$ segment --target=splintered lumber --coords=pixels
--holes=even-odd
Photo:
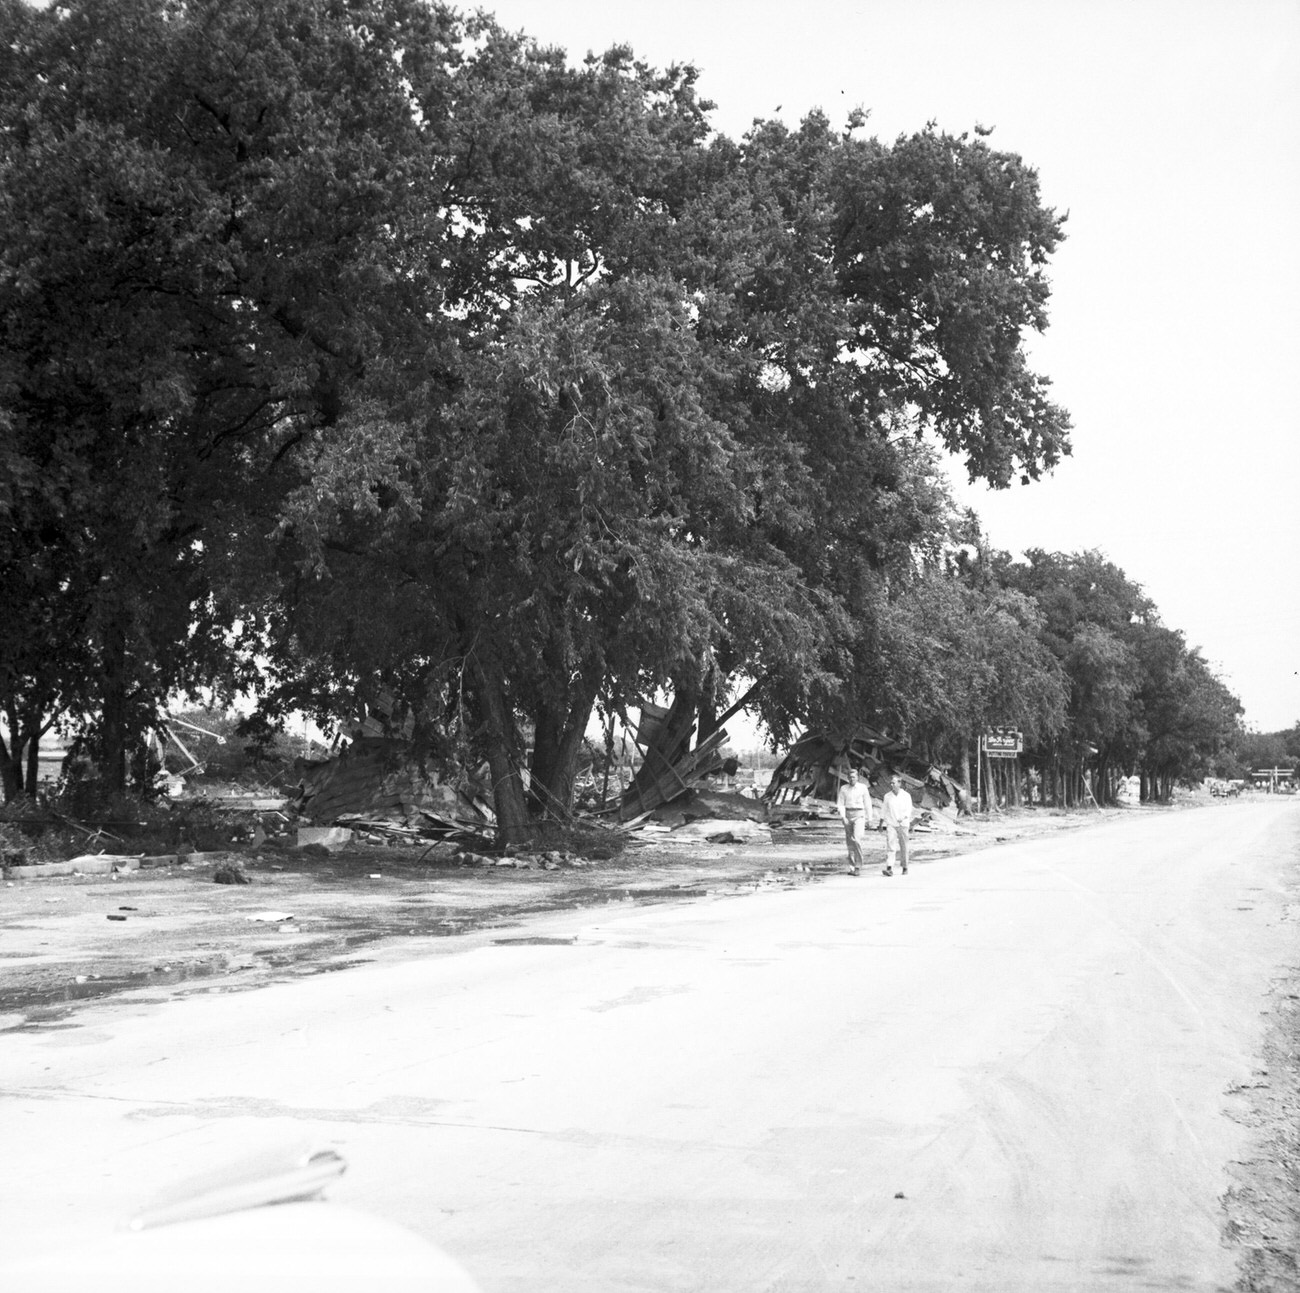
[[[189,750],[169,725],[164,724],[163,729],[182,753],[189,761],[189,767],[185,770],[201,769],[203,765]]]
[[[623,804],[661,802],[656,789],[671,769],[689,753],[691,735],[695,728],[696,708],[688,694],[682,693],[675,697],[672,706],[667,709],[648,704],[643,707],[637,740],[645,752],[643,765],[637,771],[623,797]]]
[[[690,790],[704,778],[720,768],[722,760],[719,752],[727,737],[726,729],[718,729],[672,764],[664,760],[654,749],[647,756],[647,763],[638,778],[625,795],[621,809],[622,816],[634,816],[647,812],[673,800]],[[658,765],[653,764],[651,760],[658,760]]]

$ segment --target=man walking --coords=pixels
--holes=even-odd
[[[844,823],[850,873],[855,875],[859,874],[863,863],[863,847],[866,829],[874,824],[869,787],[860,781],[857,768],[850,767],[848,771],[848,781],[840,788],[837,800],[837,807]]]
[[[913,809],[913,803],[910,793],[903,789],[901,779],[897,774],[890,778],[890,790],[883,798],[882,815],[887,835],[887,859],[882,875],[893,876],[893,859],[901,854],[901,870],[904,875],[908,873],[909,850],[909,830]]]

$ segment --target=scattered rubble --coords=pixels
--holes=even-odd
[[[316,845],[328,852],[348,847],[354,842],[354,832],[350,827],[332,826],[320,826],[304,827],[300,826],[296,833],[296,843],[299,848],[309,845]]]
[[[52,876],[103,875],[139,870],[144,855],[99,855],[82,855],[66,860],[45,862],[21,861],[4,865],[4,878],[11,880],[30,880]]]
[[[643,749],[643,761],[627,786],[621,776],[614,800],[577,813],[563,824],[567,851],[551,848],[500,848],[488,787],[461,763],[407,737],[362,730],[331,759],[297,764],[301,785],[287,798],[236,787],[206,796],[191,793],[171,805],[200,805],[215,812],[201,819],[199,844],[218,843],[219,851],[196,852],[183,841],[173,854],[90,854],[51,864],[59,874],[116,874],[144,867],[210,865],[215,883],[236,885],[250,883],[238,856],[292,848],[300,856],[326,859],[370,845],[421,849],[418,865],[491,867],[541,871],[586,865],[579,851],[607,857],[628,846],[684,845],[700,856],[707,845],[771,844],[775,832],[796,831],[838,816],[834,801],[848,765],[861,768],[878,799],[892,773],[901,775],[919,809],[913,831],[955,834],[959,787],[941,770],[911,758],[907,744],[864,727],[844,735],[811,733],[797,743],[775,771],[763,799],[718,788],[717,777],[733,770],[722,754],[727,732],[719,727],[690,749],[695,714],[646,705],[636,740]],[[30,880],[47,873],[15,833],[0,839],[7,874]],[[55,814],[60,824],[94,840],[118,838]],[[590,850],[575,834],[601,836]],[[129,835],[146,823],[123,824]]]
[[[771,827],[748,819],[706,818],[685,823],[670,832],[674,843],[700,840],[715,843],[772,843]]]

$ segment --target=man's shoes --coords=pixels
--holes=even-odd
[[[848,873],[851,875],[856,876],[860,874],[860,869],[856,866],[851,866]]]
[[[881,874],[888,877],[893,875],[893,871],[892,868],[887,866],[883,869]]]
[[[904,875],[908,874],[908,867],[903,865],[900,872]]]

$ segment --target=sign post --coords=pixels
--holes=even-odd
[[[997,781],[1003,782],[1007,790],[1008,803],[1018,803],[1018,766],[1007,775],[1000,774],[995,778],[993,760],[1016,760],[1023,747],[1022,733],[1017,729],[1006,727],[995,727],[983,734],[980,740],[988,782],[987,802],[993,810],[998,806]]]

